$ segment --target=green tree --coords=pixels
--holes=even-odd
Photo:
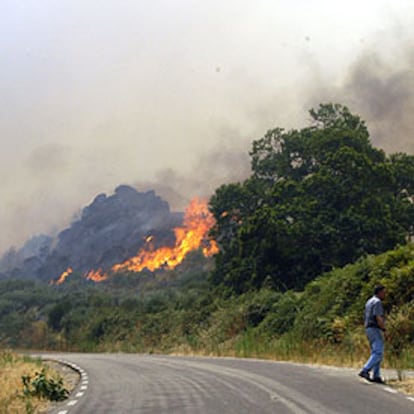
[[[210,201],[210,208],[216,219],[216,225],[211,232],[221,246],[211,281],[227,286],[238,293],[268,285],[281,289],[300,288],[321,273],[354,261],[366,254],[375,254],[391,249],[397,244],[403,244],[413,232],[414,207],[412,202],[413,180],[406,177],[407,172],[414,172],[413,158],[402,154],[387,158],[384,152],[371,146],[365,123],[344,106],[329,104],[310,111],[313,122],[310,127],[286,132],[279,128],[268,131],[263,138],[253,142],[251,157],[252,175],[244,183],[224,185],[217,190]]]

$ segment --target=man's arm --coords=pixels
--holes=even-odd
[[[375,316],[379,327],[384,331],[385,331],[385,318],[383,316],[377,315]]]

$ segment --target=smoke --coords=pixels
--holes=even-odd
[[[397,51],[386,57],[380,50],[367,49],[350,65],[339,85],[335,87],[322,86],[313,88],[308,101],[311,106],[317,105],[322,100],[347,104],[351,111],[360,115],[367,123],[373,145],[383,149],[386,153],[405,152],[414,155],[414,119],[412,115],[414,108],[414,55],[413,50],[414,42],[408,40],[398,44]]]
[[[350,102],[364,114],[371,132],[373,142],[387,152],[403,152],[414,153],[414,119],[412,115],[414,108],[414,80],[412,47],[407,49],[404,61],[400,61],[394,66],[383,60],[377,55],[368,54],[360,59],[352,69],[345,87]]]
[[[135,187],[146,191],[152,189],[158,194],[168,201],[170,205],[173,209],[183,211],[188,204],[191,198],[196,197],[207,199],[211,196],[218,187],[226,183],[242,181],[248,177],[250,173],[250,163],[248,154],[250,141],[250,137],[243,137],[237,129],[222,127],[218,134],[220,138],[220,145],[214,148],[196,160],[189,170],[185,173],[170,168],[161,170],[156,173],[153,181],[137,181],[134,183]]]
[[[69,225],[74,216],[99,193],[111,194],[119,184],[133,185],[139,192],[153,189],[170,203],[173,210],[182,210],[193,196],[208,198],[221,184],[244,180],[250,173],[249,151],[252,142],[273,127],[300,128],[307,124],[306,111],[322,102],[342,102],[367,121],[374,144],[389,152],[414,152],[412,111],[413,97],[412,7],[410,1],[400,0],[390,5],[387,1],[362,2],[354,0],[341,4],[321,0],[290,2],[246,1],[206,2],[157,0],[152,3],[128,0],[123,3],[70,0],[37,2],[32,0],[22,3],[5,0],[0,5],[0,127],[2,146],[0,162],[0,186],[2,193],[0,208],[0,253],[40,233],[53,235]]]

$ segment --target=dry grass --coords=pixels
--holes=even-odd
[[[399,391],[409,395],[414,395],[414,378],[410,377],[408,378],[403,378],[401,381],[397,380],[389,380],[388,384]]]
[[[31,359],[27,357],[20,356],[8,350],[0,350],[0,414],[24,414],[31,413],[35,414],[46,413],[49,406],[49,401],[39,400],[38,398],[24,397],[23,392],[23,388],[22,376],[29,375],[32,377],[44,367],[40,360]],[[52,377],[57,378],[57,374],[51,370],[47,370],[48,374]]]

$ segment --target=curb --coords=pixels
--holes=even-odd
[[[53,408],[48,412],[59,414],[67,414],[70,412],[70,408],[76,405],[85,394],[88,388],[89,382],[88,373],[84,369],[73,363],[69,361],[58,359],[46,358],[41,360],[45,362],[49,361],[61,364],[70,368],[77,372],[80,376],[80,379],[77,384],[73,390],[70,394],[67,400],[60,403],[58,408]]]

